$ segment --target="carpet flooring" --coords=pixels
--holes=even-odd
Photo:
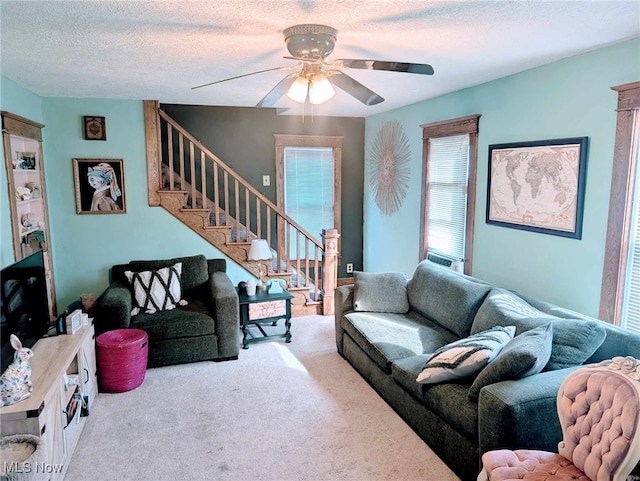
[[[238,360],[218,363],[202,362],[147,370],[145,382],[135,390],[124,393],[98,395],[67,472],[66,481],[133,480],[214,480],[219,481],[286,480],[351,481],[388,480],[455,481],[459,480],[336,351],[333,316],[311,316],[292,319],[292,342],[288,344],[280,340],[250,345],[248,350],[241,350]]]

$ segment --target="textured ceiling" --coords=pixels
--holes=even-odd
[[[296,63],[281,57],[288,55],[282,34],[283,29],[299,23],[327,24],[339,30],[336,48],[327,59],[355,58],[430,63],[436,71],[433,76],[349,69],[344,71],[385,98],[385,102],[368,108],[341,91],[326,104],[314,107],[314,115],[367,116],[475,85],[593,49],[640,36],[640,1],[522,1],[314,0],[220,0],[204,2],[125,1],[0,1],[1,74],[41,96],[125,99],[154,99],[167,103],[238,106],[254,106],[287,72],[269,72],[191,91],[193,86],[247,73]],[[302,108],[285,97],[277,105],[292,114],[302,113]]]

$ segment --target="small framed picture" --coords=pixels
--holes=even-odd
[[[73,159],[76,203],[77,214],[119,214],[126,213],[123,159]]]
[[[106,133],[106,124],[105,117],[97,116],[84,116],[84,132],[85,140],[98,140],[105,141],[107,140]]]
[[[16,151],[16,160],[14,164],[14,168],[21,170],[36,170],[36,152],[30,152]]]
[[[82,312],[80,309],[76,309],[66,317],[66,334],[73,334],[79,330],[82,326]]]

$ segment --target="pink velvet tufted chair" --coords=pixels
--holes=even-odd
[[[487,452],[482,456],[483,468],[477,481],[502,481],[519,480],[552,481],[576,480],[581,481],[624,481],[640,460],[640,361],[630,357],[617,357],[595,365],[586,366],[575,371],[566,378],[560,387],[557,400],[557,409],[564,439],[559,444],[559,454],[534,450],[498,450]]]

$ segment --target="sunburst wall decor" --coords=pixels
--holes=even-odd
[[[383,214],[388,216],[394,213],[401,207],[407,192],[410,176],[410,158],[411,154],[409,144],[401,124],[396,121],[386,121],[377,133],[370,152],[371,166],[369,177],[369,181],[375,203]]]

